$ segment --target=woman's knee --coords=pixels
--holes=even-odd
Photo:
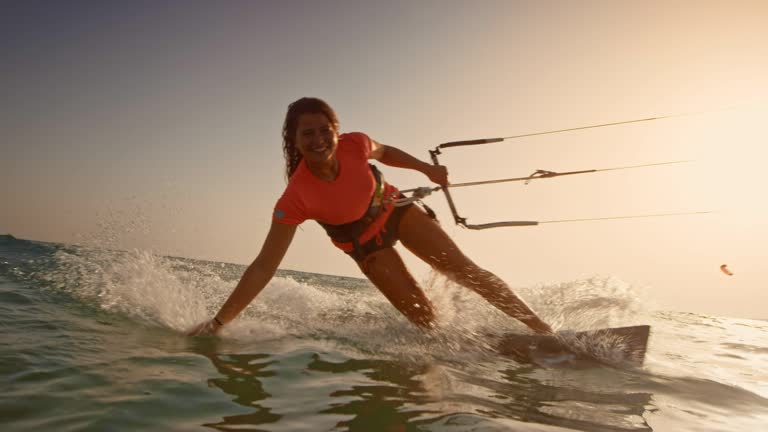
[[[473,263],[466,266],[462,269],[458,271],[449,271],[442,273],[452,281],[460,285],[470,289],[485,297],[498,292],[500,287],[506,287],[505,283],[493,273],[478,266]]]
[[[455,251],[447,251],[439,256],[435,256],[433,260],[429,263],[435,270],[444,275],[450,279],[458,281],[463,281],[467,279],[474,279],[478,275],[486,272],[457,250]]]

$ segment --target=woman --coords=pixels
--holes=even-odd
[[[500,310],[524,323],[537,333],[552,333],[550,326],[545,323],[495,275],[479,267],[464,255],[438,224],[416,205],[394,206],[391,199],[399,196],[397,189],[384,181],[376,168],[367,161],[374,159],[386,165],[420,171],[432,181],[442,186],[448,185],[447,170],[444,166],[427,164],[394,147],[381,144],[360,133],[338,134],[339,122],[333,109],[319,98],[302,98],[289,105],[283,129],[283,146],[289,183],[284,193],[275,206],[271,227],[259,255],[247,269],[232,294],[214,317],[192,329],[190,335],[214,334],[239,314],[265,286],[273,276],[293,239],[297,226],[305,220],[314,219],[326,229],[334,244],[353,258],[369,279],[401,313],[418,326],[429,330],[434,324],[434,313],[431,303],[407,269],[393,245],[399,240],[409,250],[438,271],[457,283],[475,291]]]

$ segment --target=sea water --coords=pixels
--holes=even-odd
[[[545,319],[564,331],[649,323],[652,331],[645,364],[639,368],[613,361],[586,367],[545,367],[517,363],[494,352],[494,336],[528,331],[472,293],[437,277],[422,282],[438,313],[438,328],[428,335],[411,325],[366,280],[281,270],[254,302],[217,337],[186,337],[184,331],[213,315],[234,287],[245,268],[240,265],[167,257],[140,250],[127,251],[36,242],[0,235],[0,430],[7,431],[139,431],[237,430],[274,431],[768,431],[768,322],[645,309],[642,297],[632,286],[614,277],[594,278],[516,289]]]

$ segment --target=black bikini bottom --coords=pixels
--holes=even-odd
[[[400,207],[396,207],[389,216],[383,228],[376,235],[366,242],[360,245],[360,249],[344,252],[360,263],[369,255],[379,250],[394,246],[399,239],[399,225],[403,215],[414,203],[410,203]]]

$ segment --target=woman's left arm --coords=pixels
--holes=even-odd
[[[440,165],[432,165],[420,160],[397,148],[379,143],[371,139],[372,150],[370,156],[371,159],[375,159],[387,165],[401,168],[412,169],[423,173],[433,182],[442,186],[447,186],[448,182],[448,178],[447,167]]]

